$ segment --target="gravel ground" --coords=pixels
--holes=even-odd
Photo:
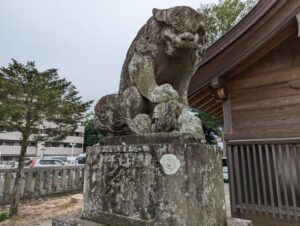
[[[77,202],[72,199],[71,201],[71,196],[54,197],[46,198],[41,198],[34,200],[24,202],[23,201],[19,207],[19,212],[18,216],[4,221],[0,223],[1,226],[51,226],[51,219],[57,216],[75,211],[80,211],[82,206],[82,201]],[[8,211],[9,206],[0,208],[0,211]],[[82,197],[81,193],[78,195]]]
[[[42,198],[35,200],[28,201],[21,203],[19,210],[19,214],[17,217],[1,222],[0,226],[52,226],[52,221],[51,219],[57,216],[69,213],[75,211],[80,211],[82,204],[82,195],[77,193],[76,198],[80,201],[76,202],[72,199],[71,201],[71,196],[56,197],[46,198]],[[227,217],[230,217],[230,209],[229,186],[227,182],[224,185],[225,196],[226,208]],[[0,211],[8,211],[9,206],[4,207],[0,209]]]

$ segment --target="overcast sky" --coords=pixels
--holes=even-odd
[[[151,15],[153,8],[167,8],[178,5],[186,5],[196,9],[203,3],[216,2],[216,0],[0,0],[0,66],[7,66],[12,57],[23,64],[29,61],[35,61],[38,69],[43,70],[51,68],[58,68],[60,76],[74,83],[84,100],[94,100],[94,105],[100,97],[104,95],[117,92],[122,65],[128,48],[138,31]]]

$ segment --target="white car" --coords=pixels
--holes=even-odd
[[[80,156],[77,157],[77,164],[85,164],[86,158],[86,153],[82,153],[78,155]]]
[[[31,167],[45,167],[56,166],[60,166],[64,165],[64,162],[62,160],[58,159],[35,159],[37,160],[32,160],[31,165]]]

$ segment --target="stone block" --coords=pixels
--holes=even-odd
[[[72,213],[65,215],[63,215],[52,220],[52,226],[105,226],[105,225],[89,221],[81,219],[80,214],[81,213],[76,212],[72,212]]]
[[[52,226],[107,226],[105,225],[82,219],[79,213],[70,213],[72,214],[64,215],[63,215],[52,220]],[[228,223],[227,226],[253,226],[252,222],[251,220],[247,220],[235,218],[229,218],[227,219]]]
[[[228,221],[228,226],[253,226],[252,222],[253,221],[249,220],[234,218],[229,218]]]
[[[87,220],[104,224],[108,226],[193,226],[226,226],[226,220],[221,160],[221,153],[217,147],[198,143],[170,143],[158,144],[152,143],[149,144],[115,145],[105,146],[94,146],[88,150],[86,163],[84,193],[83,218]]]
[[[189,133],[173,132],[169,133],[165,132],[160,132],[162,133],[150,133],[146,135],[129,135],[117,136],[105,137],[104,140],[104,145],[123,145],[138,144],[153,143],[151,144],[178,143],[191,143],[195,142],[195,138],[194,140]]]

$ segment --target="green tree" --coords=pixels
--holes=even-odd
[[[29,62],[25,65],[19,63],[15,60],[11,60],[13,62],[6,67],[0,67],[0,130],[5,131],[10,131],[15,130],[21,132],[21,148],[18,167],[16,172],[16,176],[13,188],[9,216],[17,215],[20,192],[21,178],[27,148],[30,141],[42,141],[53,142],[63,139],[77,128],[77,123],[83,119],[83,114],[89,107],[92,102],[83,102],[79,96],[74,86],[69,82],[64,79],[60,79],[56,69],[51,69],[41,72],[36,69],[34,62]]]
[[[206,33],[206,45],[209,46],[213,43],[228,31],[242,19],[253,7],[257,2],[257,0],[219,0],[219,2],[217,3],[206,4],[202,4],[198,10],[200,12],[206,15],[207,20]]]
[[[94,113],[88,113],[85,118],[84,124],[85,128],[84,139],[84,148],[91,146],[98,143],[102,144],[104,139],[104,136],[95,129],[95,126]]]
[[[206,142],[209,144],[217,144],[216,138],[222,135],[221,125],[218,119],[213,116],[212,116],[205,112],[195,109],[191,109],[191,112],[196,116],[200,118],[202,122],[203,131],[205,136]]]

